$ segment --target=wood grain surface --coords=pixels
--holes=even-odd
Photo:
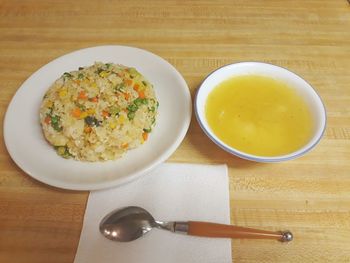
[[[110,1],[106,0],[92,1],[40,1],[0,0],[0,120],[2,125],[7,106],[18,88],[33,72],[53,59],[66,53],[82,48],[99,45],[112,44],[135,46],[148,50],[168,60],[183,74],[193,95],[199,84],[208,73],[225,64],[241,61],[265,61],[288,68],[305,78],[318,92],[326,105],[328,121],[326,133],[318,146],[302,158],[277,164],[260,164],[242,160],[232,156],[215,146],[203,133],[194,117],[187,135],[180,147],[168,160],[172,162],[225,163],[229,166],[230,186],[231,221],[238,225],[269,230],[289,229],[295,234],[295,241],[285,245],[274,241],[250,240],[232,240],[233,262],[350,262],[350,60],[350,6],[347,0],[278,0],[162,1]],[[0,127],[0,262],[73,263],[80,234],[88,193],[56,189],[33,180],[14,164],[7,152]]]

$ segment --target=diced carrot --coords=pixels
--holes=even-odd
[[[72,112],[72,116],[78,118],[80,117],[82,113],[80,109],[79,108],[75,108]]]
[[[108,118],[110,115],[111,114],[107,111],[103,110],[102,112],[102,116],[105,118]]]
[[[133,87],[134,90],[137,91],[138,91],[139,87],[139,84],[136,83]]]
[[[138,94],[139,98],[144,99],[145,97],[145,93],[143,91],[139,91]]]
[[[148,138],[148,133],[146,132],[145,131],[142,135],[144,141],[146,141]]]
[[[123,93],[125,100],[128,100],[130,98],[130,94],[127,93]]]
[[[86,133],[90,133],[92,129],[90,126],[86,126],[84,129],[85,134]]]
[[[78,95],[78,98],[81,99],[87,99],[87,95],[85,91],[80,91]]]
[[[124,149],[128,147],[128,143],[126,143],[121,146],[123,149]]]
[[[50,116],[46,116],[46,118],[44,120],[45,124],[50,124],[51,122],[51,117]]]
[[[124,82],[129,86],[131,86],[133,82],[131,79],[125,79]]]
[[[97,96],[92,98],[91,97],[90,101],[93,102],[97,103],[98,101],[98,97]]]

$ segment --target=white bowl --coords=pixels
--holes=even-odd
[[[326,113],[324,105],[315,90],[303,79],[294,73],[284,68],[270,64],[258,62],[239,62],[241,63],[230,64],[222,67],[209,74],[202,83],[197,91],[194,105],[196,117],[202,129],[211,140],[223,149],[230,153],[242,158],[259,162],[276,162],[294,159],[303,155],[313,148],[320,140],[324,132],[326,124]],[[218,84],[231,77],[251,74],[267,76],[281,81],[296,89],[301,96],[303,96],[306,102],[309,106],[313,115],[315,122],[314,132],[308,143],[301,148],[288,154],[277,156],[259,156],[246,153],[238,150],[224,143],[221,139],[216,136],[208,124],[205,115],[205,104],[209,94]]]

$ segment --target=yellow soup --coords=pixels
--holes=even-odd
[[[219,84],[208,96],[205,107],[206,114],[206,118],[210,127],[215,134],[219,138],[228,145],[241,151],[250,154],[262,156],[276,156],[290,153],[305,145],[310,138],[314,127],[312,115],[310,110],[303,98],[293,89],[284,83],[268,77],[257,75],[243,75],[231,78]]]

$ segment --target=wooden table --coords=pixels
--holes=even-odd
[[[232,156],[215,146],[203,133],[194,118],[185,140],[169,160],[174,162],[225,163],[229,166],[231,218],[233,224],[272,230],[289,229],[295,234],[295,240],[289,244],[281,244],[273,241],[233,240],[232,245],[234,262],[350,262],[350,59],[350,4],[345,0],[289,0],[185,1],[52,1],[26,1],[2,0],[0,4],[0,107],[1,125],[9,102],[24,80],[40,67],[55,58],[73,50],[98,45],[112,44],[136,46],[160,55],[174,65],[184,76],[193,95],[200,82],[210,72],[220,66],[237,61],[264,61],[286,67],[302,76],[313,85],[323,99],[328,111],[328,126],[322,141],[314,150],[302,158],[277,164],[261,164],[242,160]],[[67,191],[53,188],[31,179],[11,160],[1,138],[0,151],[0,262],[61,262],[73,262],[79,238],[88,192]]]

